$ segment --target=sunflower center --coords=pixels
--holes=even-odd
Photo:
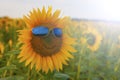
[[[96,38],[93,34],[89,33],[91,34],[87,34],[86,38],[87,36],[87,43],[92,46],[92,44],[93,46],[96,40]]]
[[[38,36],[32,35],[32,38],[31,43],[33,48],[35,52],[43,56],[50,56],[54,54],[55,54],[60,51],[62,44],[62,36],[60,37],[55,37],[52,33],[51,31],[49,34],[50,35],[44,36]]]

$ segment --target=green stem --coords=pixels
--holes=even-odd
[[[81,62],[81,58],[79,58],[77,69],[77,78],[76,76],[77,80],[81,79],[80,78],[80,72],[81,66],[80,68],[81,64],[80,66]],[[82,56],[80,55],[84,53],[84,46],[83,49],[82,48],[79,54],[79,56]]]
[[[11,54],[9,60],[7,62],[6,66],[9,66],[11,63],[12,57],[13,59],[13,54]],[[6,77],[7,71],[6,69],[3,74],[3,77]],[[12,71],[10,71],[10,76],[12,76]]]
[[[28,75],[27,80],[30,80],[31,72],[29,68],[27,73]]]

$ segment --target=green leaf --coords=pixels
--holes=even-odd
[[[10,54],[7,55],[15,54],[19,54],[20,52],[20,50],[14,50],[6,52]]]
[[[0,78],[0,80],[24,80],[24,77],[20,76],[10,76],[12,77]]]
[[[0,73],[6,70],[10,70],[17,69],[16,66],[17,65],[8,65],[10,66],[5,66],[1,68],[0,69]]]
[[[70,76],[66,74],[60,73],[56,73],[55,72],[54,77],[61,80],[66,80],[70,79]]]

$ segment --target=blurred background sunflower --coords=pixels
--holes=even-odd
[[[2,58],[4,51],[4,47],[3,43],[0,42],[0,58]]]
[[[93,51],[96,51],[99,47],[101,43],[102,37],[100,33],[94,28],[93,27],[89,27],[88,29],[87,27],[87,30],[83,32],[84,37],[85,35],[87,45],[89,46],[87,47]]]

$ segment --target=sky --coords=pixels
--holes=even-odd
[[[53,7],[53,11],[57,9],[60,9],[61,11],[61,16],[70,16],[71,18],[88,19],[95,20],[99,20],[120,21],[120,0],[0,0],[0,17],[7,16],[14,18],[21,18],[24,16],[22,15],[26,15],[34,8],[39,8],[41,9],[44,5],[47,9],[49,5]]]

